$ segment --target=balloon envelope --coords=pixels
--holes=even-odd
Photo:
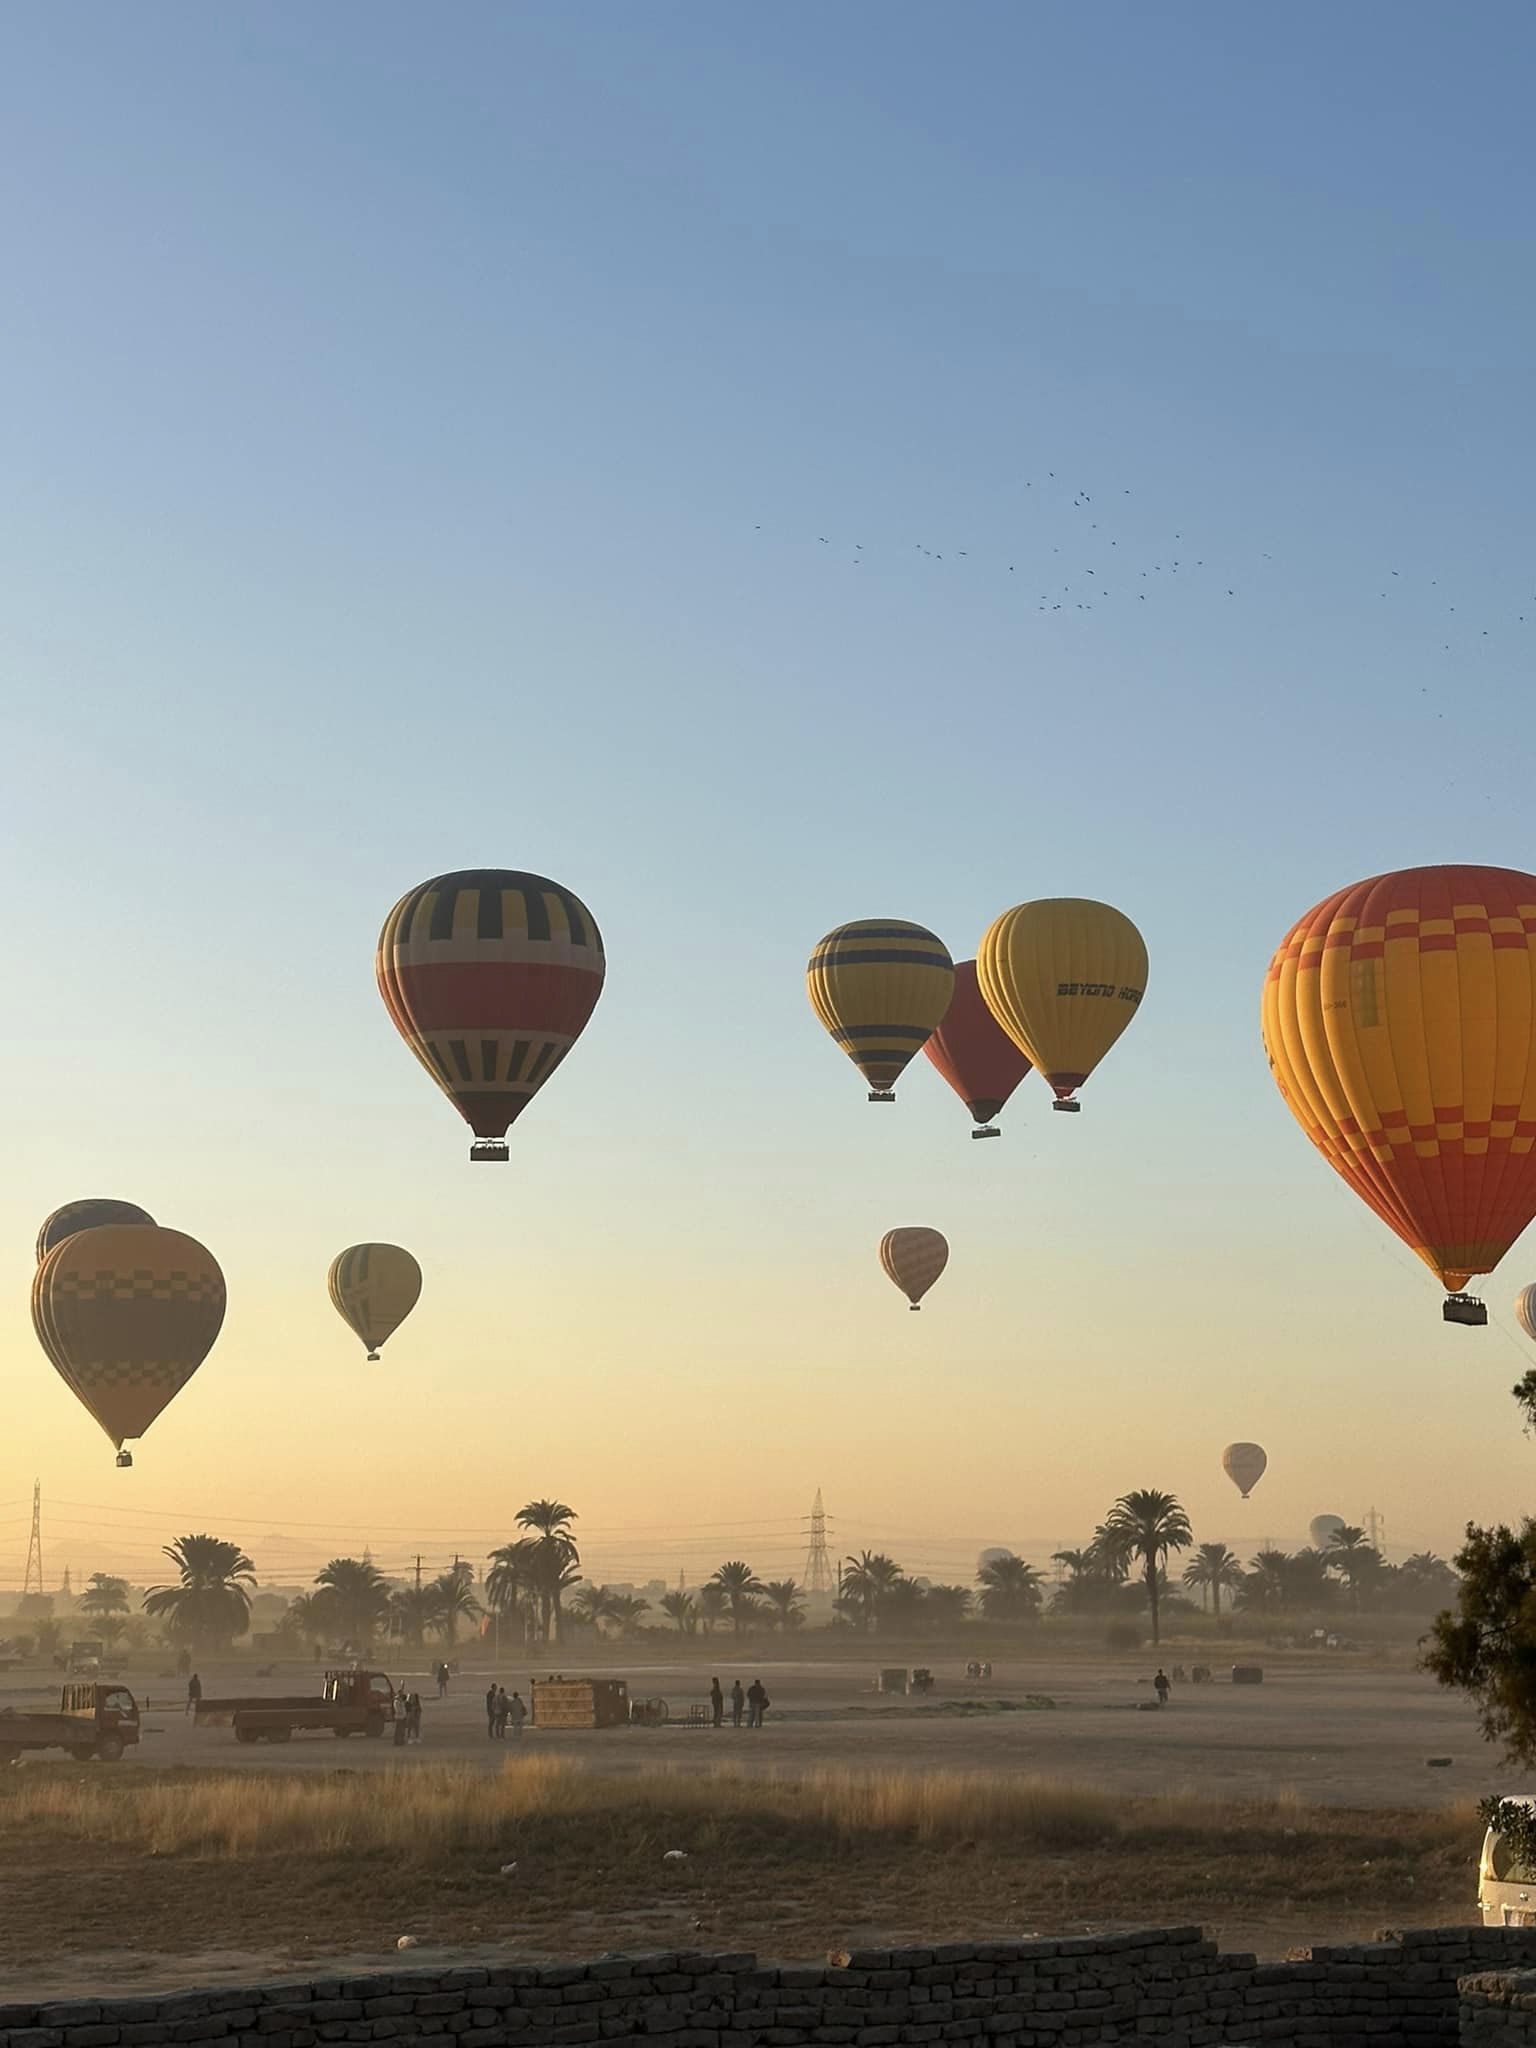
[[[55,1244],[83,1230],[114,1223],[152,1225],[155,1221],[146,1211],[129,1202],[108,1198],[83,1198],[63,1205],[46,1218],[39,1232],[36,1250],[39,1264]]]
[[[1320,1551],[1327,1549],[1346,1525],[1344,1518],[1333,1514],[1323,1514],[1313,1518],[1309,1524],[1309,1534],[1313,1548]]]
[[[561,1062],[585,1026],[602,990],[605,966],[601,937],[589,911],[569,890],[543,877],[519,871],[473,869],[436,877],[404,895],[383,923],[375,969],[382,998],[400,1034],[482,1143],[499,1140]]]
[[[156,1226],[108,1225],[68,1237],[55,1246],[36,1270],[32,1299],[34,1325],[47,1355],[117,1448],[143,1433],[201,1364],[219,1334],[225,1311],[224,1275],[207,1249],[185,1234]]]
[[[333,1306],[364,1344],[370,1361],[377,1360],[379,1349],[415,1307],[422,1289],[421,1269],[411,1252],[388,1243],[370,1243],[353,1246],[339,1254],[328,1271],[328,1290]]]
[[[975,960],[955,963],[953,996],[941,1024],[923,1047],[928,1059],[966,1105],[976,1125],[988,1126],[1000,1113],[1015,1088],[1030,1070],[1030,1060],[1004,1031],[987,1006],[980,991]]]
[[[1527,1285],[1516,1297],[1514,1307],[1516,1318],[1522,1330],[1529,1339],[1536,1343],[1536,1285]]]
[[[1269,966],[1260,1021],[1271,1069],[1288,1109],[1331,1166],[1453,1293],[1495,1266],[1536,1210],[1536,876],[1497,868],[1440,865],[1382,875],[1339,890],[1309,911],[1284,938]]]
[[[889,1100],[897,1078],[944,1018],[954,987],[954,964],[942,941],[924,927],[892,918],[849,922],[833,929],[818,943],[806,968],[808,995],[819,1020],[864,1075],[872,1100]]]
[[[944,1271],[949,1253],[947,1241],[939,1231],[925,1227],[903,1227],[887,1232],[880,1245],[880,1261],[887,1275],[907,1297],[913,1309],[918,1309],[922,1298]]]
[[[1225,1473],[1239,1489],[1242,1497],[1246,1499],[1267,1469],[1267,1455],[1262,1447],[1254,1443],[1239,1442],[1228,1445],[1222,1453],[1222,1463]]]
[[[1145,943],[1133,922],[1112,906],[1087,899],[1044,899],[1019,905],[999,917],[983,936],[976,961],[982,997],[1003,1030],[1043,1074],[1061,1104],[1071,1100],[1135,1015],[1146,987],[1148,964]]]

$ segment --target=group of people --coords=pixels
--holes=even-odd
[[[493,1682],[485,1695],[488,1739],[505,1739],[509,1725],[514,1740],[520,1738],[529,1711],[516,1690],[509,1696],[505,1687]]]
[[[394,1746],[403,1746],[407,1743],[421,1743],[423,1707],[419,1692],[409,1691],[402,1683],[395,1695]]]
[[[729,1696],[732,1726],[740,1729],[744,1721],[747,1728],[762,1728],[771,1701],[760,1679],[755,1679],[745,1691],[738,1677],[733,1683]],[[711,1678],[709,1693],[712,1725],[717,1728],[723,1726],[726,1698],[718,1676]]]

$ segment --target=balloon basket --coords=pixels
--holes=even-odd
[[[366,1362],[373,1363],[380,1362],[380,1355],[378,1351],[374,1350],[369,1350],[366,1355]]]
[[[1051,1106],[1054,1111],[1062,1113],[1080,1113],[1081,1105],[1078,1101],[1069,1099],[1060,1099],[1053,1101]]]
[[[131,1453],[125,1449],[120,1449],[117,1453],[115,1461],[116,1465],[119,1469],[133,1468],[133,1458]]]
[[[1485,1302],[1464,1293],[1454,1293],[1447,1296],[1442,1306],[1442,1314],[1444,1322],[1474,1327],[1483,1327],[1487,1325],[1488,1315]]]
[[[881,1103],[894,1102],[896,1098],[893,1091],[870,1090],[867,1099],[872,1103]]]
[[[914,1303],[909,1304],[909,1312],[915,1313],[920,1312],[920,1303]]]
[[[990,1125],[974,1129],[970,1135],[973,1141],[997,1137],[1001,1135],[999,1128],[995,1126]]]
[[[469,1157],[472,1163],[506,1163],[509,1158],[509,1146],[502,1140],[477,1140],[470,1148]]]

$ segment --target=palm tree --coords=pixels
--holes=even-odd
[[[692,1594],[680,1589],[666,1593],[660,1601],[661,1611],[678,1626],[680,1633],[696,1633],[698,1617],[697,1605]]]
[[[205,1534],[190,1534],[163,1548],[163,1552],[177,1569],[180,1583],[150,1588],[141,1602],[145,1613],[161,1620],[167,1635],[184,1641],[193,1649],[225,1647],[250,1626],[250,1590],[256,1585],[253,1563],[237,1544]]]
[[[1379,1574],[1382,1562],[1379,1552],[1368,1542],[1364,1530],[1356,1526],[1347,1525],[1335,1531],[1323,1555],[1324,1568],[1338,1573],[1348,1586],[1351,1606],[1358,1609],[1362,1587]]]
[[[327,1595],[316,1592],[306,1592],[298,1595],[291,1601],[279,1625],[282,1633],[299,1639],[324,1643],[329,1639],[334,1611],[327,1607]]]
[[[525,1537],[513,1540],[489,1554],[490,1568],[485,1577],[486,1595],[493,1613],[503,1618],[522,1613],[526,1626],[531,1620],[536,1601],[535,1586],[534,1540]]]
[[[977,1578],[981,1588],[980,1601],[984,1613],[990,1619],[1008,1620],[1033,1619],[1039,1614],[1043,1601],[1043,1588],[1040,1574],[1019,1557],[1010,1553],[1004,1556],[990,1559],[979,1568]]]
[[[931,1584],[924,1593],[922,1605],[927,1615],[940,1627],[952,1626],[964,1621],[971,1611],[973,1600],[972,1590],[964,1585]]]
[[[440,1630],[446,1647],[452,1651],[456,1644],[458,1622],[462,1620],[473,1622],[479,1619],[484,1610],[474,1593],[474,1568],[468,1561],[460,1560],[439,1575],[433,1583],[440,1604],[433,1623]]]
[[[390,1632],[414,1648],[420,1648],[427,1630],[441,1625],[444,1616],[441,1581],[430,1581],[423,1585],[398,1588],[389,1595]],[[317,1603],[317,1617],[324,1626],[327,1620],[325,1594],[299,1596],[301,1601]]]
[[[639,1629],[643,1615],[650,1611],[650,1603],[645,1597],[629,1593],[616,1593],[612,1595],[611,1618],[616,1622],[620,1635],[631,1636]]]
[[[1114,1523],[1112,1516],[1097,1527],[1087,1552],[1094,1575],[1111,1583],[1121,1584],[1129,1577],[1131,1565],[1136,1553],[1134,1541],[1129,1531]]]
[[[891,1593],[904,1578],[902,1568],[886,1554],[866,1551],[846,1559],[841,1578],[841,1601],[858,1615],[862,1627],[871,1632],[878,1630],[881,1611]]]
[[[774,1626],[785,1632],[803,1626],[806,1612],[801,1602],[801,1588],[792,1576],[780,1581],[765,1582],[763,1589]]]
[[[340,1641],[360,1649],[366,1647],[389,1616],[391,1592],[380,1570],[368,1559],[334,1558],[316,1576],[315,1585],[324,1592],[323,1606],[331,1618],[331,1633]]]
[[[591,1624],[601,1633],[601,1625],[604,1620],[614,1616],[617,1597],[607,1586],[588,1583],[582,1585],[573,1596],[570,1605],[571,1614]]]
[[[727,1607],[727,1597],[723,1587],[711,1581],[704,1584],[699,1590],[697,1605],[702,1632],[707,1636],[711,1635],[715,1627],[725,1614]]]
[[[1183,1584],[1202,1591],[1202,1607],[1211,1606],[1216,1617],[1221,1615],[1221,1595],[1223,1590],[1234,1590],[1242,1584],[1242,1567],[1236,1555],[1223,1543],[1209,1542],[1199,1545],[1195,1555],[1182,1574]]]
[[[755,1596],[762,1594],[766,1589],[749,1564],[742,1560],[730,1560],[720,1566],[712,1576],[712,1582],[722,1590],[731,1615],[733,1634],[740,1636],[746,1623],[753,1613]]]
[[[541,1499],[526,1503],[514,1518],[522,1528],[537,1532],[531,1544],[530,1560],[546,1641],[558,1642],[563,1590],[580,1579],[578,1550],[569,1526],[578,1518],[576,1511],[559,1500]]]
[[[1192,1541],[1192,1532],[1187,1515],[1176,1497],[1152,1488],[1131,1491],[1117,1499],[1106,1520],[1105,1531],[1124,1544],[1126,1556],[1140,1558],[1146,1585],[1154,1646],[1159,1643],[1159,1573],[1170,1551],[1187,1549]]]
[[[1291,1559],[1290,1554],[1268,1547],[1255,1554],[1241,1588],[1241,1600],[1244,1607],[1253,1607],[1266,1614],[1274,1614],[1285,1607],[1289,1588]]]
[[[92,1574],[78,1604],[80,1612],[100,1618],[129,1615],[128,1585],[126,1579],[98,1572]]]

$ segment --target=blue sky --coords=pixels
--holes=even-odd
[[[136,1500],[179,1507],[211,1462],[232,1500],[301,1513],[328,1428],[349,1430],[368,1473],[325,1479],[348,1531],[389,1491],[403,1532],[449,1468],[478,1526],[546,1483],[630,1523],[778,1512],[823,1482],[865,1533],[1071,1535],[1126,1484],[1174,1483],[1217,1533],[1241,1536],[1214,1461],[1229,1436],[1271,1441],[1275,1534],[1371,1498],[1445,1548],[1466,1514],[1516,1511],[1529,1468],[1505,1389],[1519,1367],[1506,1337],[1441,1331],[1429,1277],[1332,1183],[1273,1095],[1257,1039],[1258,984],[1271,947],[1319,895],[1364,873],[1441,857],[1536,867],[1528,798],[1536,579],[1528,495],[1533,284],[1528,113],[1536,23],[1520,8],[777,7],[12,9],[0,29],[0,157],[5,175],[0,616],[11,906],[4,1356],[28,1394],[27,1430],[0,1454],[5,1499],[39,1467],[82,1502],[116,1498],[95,1437],[34,1351],[24,1298],[36,1217],[76,1192],[123,1193],[213,1244],[231,1280],[230,1326],[203,1374],[145,1444]],[[998,909],[1054,892],[1106,896],[1141,924],[1152,954],[1148,1003],[1070,1123],[1021,1094],[1004,1144],[972,1149],[934,1077],[914,1071],[897,1113],[872,1111],[803,1000],[804,955],[844,916],[915,916],[965,955]],[[395,897],[429,872],[485,862],[536,868],[579,890],[605,927],[610,984],[584,1044],[520,1129],[506,1176],[467,1176],[459,1127],[392,1036],[371,984],[372,940]],[[400,1380],[363,1384],[322,1291],[333,1250],[369,1235],[411,1243],[429,1276]],[[895,1323],[873,1250],[897,1221],[947,1228],[955,1257],[931,1322]],[[1518,1250],[1488,1287],[1499,1311],[1530,1268]],[[1450,1476],[1423,1506],[1427,1441]],[[596,1402],[622,1433],[572,1426]]]

